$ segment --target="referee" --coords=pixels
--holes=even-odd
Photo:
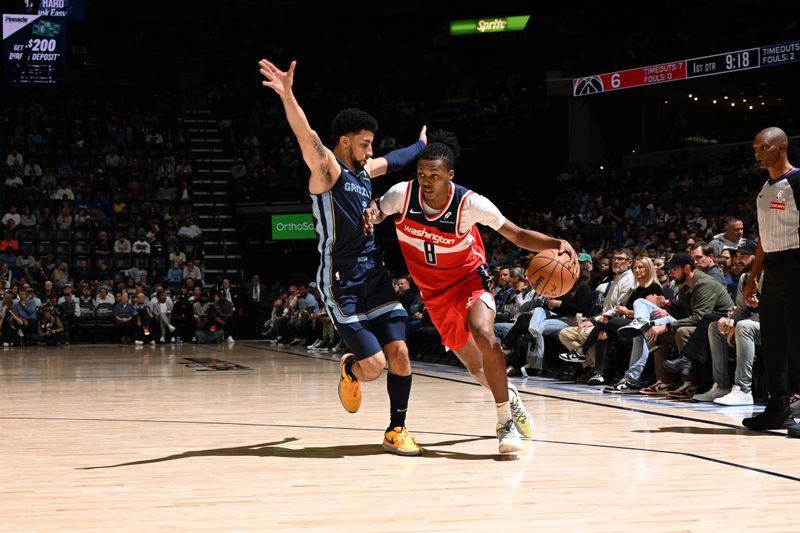
[[[800,324],[796,319],[800,297],[800,176],[800,170],[789,163],[787,157],[788,140],[785,132],[776,127],[770,127],[758,132],[753,144],[756,159],[762,168],[768,169],[769,176],[758,195],[756,203],[759,228],[759,239],[756,250],[756,256],[743,295],[748,305],[760,307],[762,350],[769,396],[764,412],[743,420],[744,427],[757,430],[788,428],[788,437],[800,437],[800,426],[790,417],[789,402],[789,387],[796,390],[800,368]],[[757,282],[763,270],[760,299],[756,296],[758,289]]]

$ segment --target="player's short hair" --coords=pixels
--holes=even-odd
[[[375,133],[378,131],[378,123],[376,119],[364,111],[356,108],[347,108],[340,111],[334,118],[331,125],[332,142],[336,144],[341,136],[365,130]]]
[[[446,161],[449,168],[453,168],[456,160],[460,153],[460,145],[457,138],[454,133],[444,130],[433,130],[427,134],[428,142],[419,158],[421,160],[442,160]]]

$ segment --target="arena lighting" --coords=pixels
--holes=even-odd
[[[717,99],[713,99],[712,102],[713,104],[717,104],[718,103]]]
[[[460,35],[520,31],[524,30],[530,18],[529,14],[522,16],[515,16],[464,20],[450,21],[450,35]]]
[[[789,64],[800,62],[800,40],[785,43],[775,44],[682,60],[673,61],[626,70],[590,75],[573,79],[573,96],[582,96],[636,87],[653,85],[663,83],[694,78]]]

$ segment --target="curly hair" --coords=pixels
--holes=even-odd
[[[460,145],[457,138],[454,133],[441,129],[437,129],[428,133],[428,143],[419,158],[421,160],[444,160],[450,169],[454,168],[456,158],[460,155]]]
[[[375,133],[378,131],[378,123],[376,119],[364,111],[356,108],[347,108],[340,111],[334,118],[331,125],[331,134],[333,143],[336,144],[341,136],[351,133],[355,133],[362,130],[366,130]]]

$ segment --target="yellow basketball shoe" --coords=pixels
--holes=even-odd
[[[340,366],[340,379],[338,387],[338,394],[341,402],[345,410],[351,413],[355,413],[359,410],[361,403],[361,389],[360,382],[356,379],[350,377],[345,370],[345,365],[348,360],[356,358],[354,354],[346,354],[342,356]]]
[[[534,433],[534,419],[531,413],[525,407],[517,390],[510,382],[508,385],[511,411],[514,424],[522,437],[529,438],[533,437]]]
[[[405,427],[396,427],[385,432],[383,444],[384,450],[396,454],[406,456],[417,456],[421,455],[422,447],[416,443],[414,439]]]

